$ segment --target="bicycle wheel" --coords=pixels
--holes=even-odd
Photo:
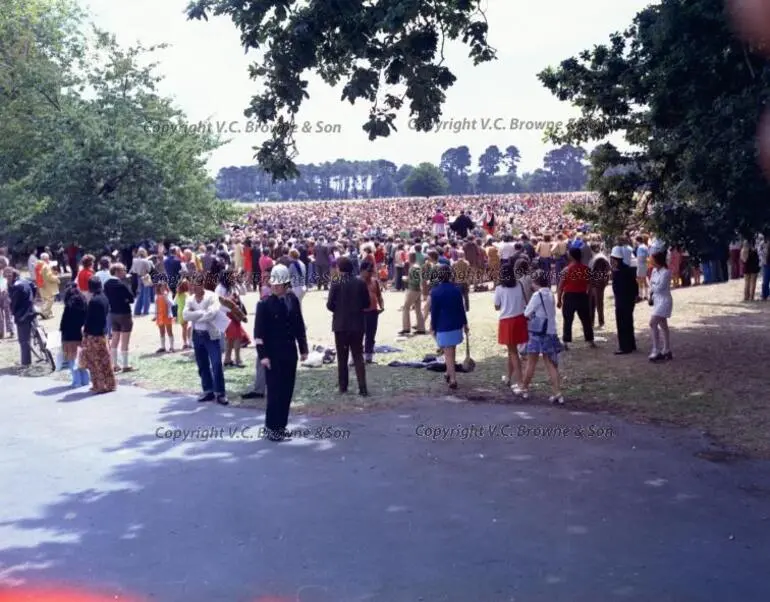
[[[47,335],[43,327],[37,324],[33,329],[33,331],[30,345],[33,355],[35,355],[39,362],[43,362],[47,364],[51,371],[55,371],[56,366],[54,357],[50,350],[47,347]]]

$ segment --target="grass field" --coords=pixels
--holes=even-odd
[[[763,303],[742,303],[742,281],[676,290],[672,329],[673,362],[657,365],[647,362],[649,307],[639,303],[635,314],[640,354],[614,357],[615,335],[612,299],[608,298],[607,328],[597,332],[598,350],[585,347],[578,323],[570,351],[562,355],[562,370],[569,407],[593,411],[607,411],[641,421],[658,421],[699,428],[737,452],[770,459],[770,403],[767,396],[767,367],[770,363],[770,346],[766,345],[770,306]],[[402,352],[377,356],[378,365],[367,366],[370,398],[336,394],[336,365],[300,370],[293,410],[316,413],[387,406],[406,398],[449,395],[443,376],[420,369],[386,367],[390,360],[418,359],[436,350],[431,336],[399,339],[402,294],[386,293],[386,310],[381,316],[377,342],[401,348]],[[475,373],[458,375],[459,390],[452,392],[454,398],[478,402],[522,404],[500,382],[505,368],[505,356],[497,341],[497,319],[490,293],[476,293],[471,295],[471,352],[477,364]],[[137,319],[132,344],[137,372],[119,382],[165,391],[198,392],[199,382],[191,352],[155,356],[159,342],[155,325],[148,316]],[[303,306],[310,344],[331,345],[330,315],[325,308],[326,294],[313,291],[306,296]],[[242,353],[248,368],[225,371],[232,406],[261,409],[264,404],[241,404],[239,397],[254,379],[255,352],[252,346]],[[16,341],[0,340],[0,369],[7,374],[19,357]],[[529,403],[544,403],[550,392],[541,366]],[[245,302],[251,313],[254,309],[257,296],[249,294]],[[46,323],[50,331],[58,327],[58,318]]]

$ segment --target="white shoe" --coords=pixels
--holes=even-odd
[[[504,385],[510,385],[510,378],[506,375],[502,375],[501,380]]]
[[[654,360],[658,358],[659,354],[659,353],[657,350],[653,349],[648,357],[649,360]]]
[[[528,399],[529,395],[529,391],[526,389],[522,388],[517,385],[515,391],[514,389],[514,393],[524,399]]]
[[[558,395],[560,396],[553,396],[549,397],[549,402],[553,404],[559,405],[563,405],[565,402],[563,395]]]

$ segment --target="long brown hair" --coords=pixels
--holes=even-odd
[[[659,266],[663,268],[667,269],[668,267],[666,259],[666,252],[657,252],[652,254],[652,258],[654,263]]]

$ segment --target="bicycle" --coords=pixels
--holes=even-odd
[[[56,369],[55,358],[47,346],[48,336],[44,327],[39,320],[43,315],[36,311],[31,326],[30,347],[32,354],[39,363],[46,363],[50,368],[53,373]]]

